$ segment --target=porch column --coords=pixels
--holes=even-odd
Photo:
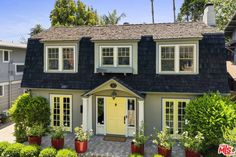
[[[87,125],[88,123],[87,127],[87,130],[91,130],[92,128],[92,96],[89,96],[88,101],[88,112],[87,116],[88,120]]]
[[[144,122],[144,100],[140,100],[138,101],[139,113],[139,125],[138,123],[139,127],[143,124],[141,123]]]
[[[88,117],[87,119],[88,115],[88,98],[82,98],[83,111],[82,122],[83,130],[86,131],[88,130]]]

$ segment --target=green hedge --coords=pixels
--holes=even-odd
[[[40,152],[39,157],[56,157],[57,152],[56,149],[52,148],[53,147],[49,147],[44,149]]]
[[[57,157],[77,157],[77,153],[73,150],[67,149],[61,149],[63,150],[59,150],[56,156]]]
[[[5,149],[9,146],[10,146],[10,143],[6,142],[0,142],[0,157],[1,155]]]
[[[20,153],[20,157],[38,157],[40,150],[41,149],[37,146],[31,145],[27,146],[25,146],[25,147],[21,149]]]
[[[3,152],[2,155],[2,157],[20,157],[20,152],[25,146],[24,145],[19,143],[14,143],[16,144],[12,144],[7,147]]]

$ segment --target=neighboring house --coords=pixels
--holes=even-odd
[[[230,21],[227,25],[225,29],[225,37],[229,39],[229,43],[226,46],[228,55],[227,60],[227,71],[229,75],[229,81],[230,89],[235,96],[236,92],[235,94],[236,90],[236,11],[235,13]]]
[[[207,5],[205,11],[204,22],[175,23],[102,26],[60,27],[53,27],[29,39],[27,50],[25,70],[22,83],[22,87],[28,89],[33,96],[42,96],[48,99],[51,109],[51,122],[52,126],[64,126],[68,131],[72,131],[74,127],[82,125],[85,130],[93,129],[96,134],[111,134],[129,136],[133,136],[133,133],[141,124],[143,120],[145,124],[146,134],[150,134],[155,126],[159,131],[169,125],[172,134],[182,131],[184,122],[183,117],[186,106],[190,100],[206,92],[213,91],[218,91],[224,94],[228,94],[229,92],[225,60],[226,56],[225,47],[224,33],[219,31],[214,27],[215,23],[214,9],[212,5]]]
[[[23,74],[26,50],[27,45],[25,44],[21,44],[9,42],[1,41],[0,39],[0,113],[6,111],[10,107],[13,102],[23,91],[21,87],[21,82]]]

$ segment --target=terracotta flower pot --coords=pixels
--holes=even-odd
[[[62,149],[64,146],[64,138],[58,139],[53,139],[52,137],[51,142],[52,147],[54,147],[56,149]]]
[[[36,145],[41,145],[41,141],[42,137],[40,136],[28,136],[28,140],[29,144]]]
[[[160,154],[164,156],[165,157],[171,157],[171,154],[172,150],[170,149],[168,149],[164,147],[158,145],[158,154]]]
[[[84,141],[82,142],[75,140],[75,149],[77,153],[85,153],[87,151],[88,145],[88,141]]]
[[[185,148],[185,156],[188,157],[199,157],[202,155],[198,152],[193,151],[189,150],[186,150]]]
[[[137,153],[143,155],[144,155],[144,144],[143,144],[140,146],[135,145],[134,142],[131,142],[131,152],[132,154]]]

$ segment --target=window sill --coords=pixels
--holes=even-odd
[[[133,73],[133,69],[130,67],[101,67],[97,68],[97,73]]]

